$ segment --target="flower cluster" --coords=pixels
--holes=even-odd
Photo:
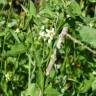
[[[44,39],[45,42],[47,40],[49,44],[50,44],[53,39],[55,35],[55,33],[54,28],[53,28],[49,30],[50,29],[45,29],[43,25],[41,28],[40,35],[39,33],[40,37],[40,38]]]

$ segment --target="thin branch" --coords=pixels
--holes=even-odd
[[[73,42],[78,44],[82,46],[86,49],[94,54],[96,54],[96,51],[92,49],[80,41],[76,39],[69,34],[67,32],[66,36],[73,41]]]

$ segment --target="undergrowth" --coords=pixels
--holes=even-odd
[[[96,39],[96,0],[41,0],[40,2],[36,2],[37,0],[0,0],[0,96],[96,96]],[[63,38],[62,33],[66,27],[67,28],[66,33]],[[47,71],[49,72],[47,75]]]

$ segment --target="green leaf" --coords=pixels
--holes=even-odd
[[[72,1],[69,5],[67,11],[69,14],[69,15],[74,17],[75,16],[80,16],[81,15],[81,11],[80,6],[76,1]]]
[[[90,80],[86,80],[80,85],[79,92],[82,93],[86,93],[91,87],[92,81]]]
[[[5,36],[7,34],[4,32],[0,32],[0,37]]]
[[[7,4],[7,0],[0,0],[0,4],[5,4],[3,5]]]
[[[20,96],[39,96],[39,92],[41,91],[37,88],[35,83],[31,83],[33,84],[30,84],[30,88],[28,88],[20,94],[22,95]]]
[[[11,50],[7,51],[5,55],[8,56],[10,55],[13,56],[26,52],[27,48],[21,43],[20,44],[16,44],[12,46]]]
[[[54,17],[54,13],[48,8],[43,9],[45,10],[40,11],[40,15],[43,16],[48,17],[46,18],[50,18]]]
[[[37,73],[37,80],[36,80],[39,87],[42,91],[43,93],[44,81],[44,77],[42,72],[40,68],[39,69]]]
[[[96,80],[94,80],[92,84],[92,91],[96,91]]]
[[[54,69],[53,68],[50,72],[50,76],[49,74],[50,78],[54,79],[55,74],[56,74]]]
[[[46,96],[60,96],[60,93],[54,88],[51,87],[53,86],[48,86],[45,90],[45,92]]]
[[[12,31],[11,32],[11,33],[15,40],[19,43],[20,43],[20,41],[16,33]]]
[[[65,22],[64,16],[62,12],[61,14],[59,14],[58,22],[57,23],[56,27],[56,31],[59,32],[61,31],[63,26]]]
[[[40,3],[40,8],[42,8],[42,9],[46,7],[47,6],[48,6],[47,2],[45,0],[41,0]]]
[[[90,89],[92,88],[92,84],[95,78],[94,77],[91,73],[90,75],[90,79],[88,80],[84,80],[83,83],[82,82],[79,88],[79,92],[81,93],[85,93]]]
[[[94,28],[92,28],[88,26],[82,26],[79,31],[81,39],[82,39],[82,41],[86,43],[91,45],[92,47],[96,48],[96,29]]]
[[[30,4],[29,11],[29,18],[31,19],[33,15],[34,17],[36,14],[36,9],[32,1],[30,0]]]
[[[96,1],[96,0],[89,0],[89,2],[95,3]]]

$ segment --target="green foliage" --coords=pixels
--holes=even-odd
[[[67,9],[68,13],[71,17],[80,16],[82,16],[80,5],[75,1],[71,1],[73,2],[69,2],[71,3],[69,4]]]
[[[31,17],[34,16],[36,15],[36,9],[32,1],[30,0],[30,4],[29,11],[29,19],[33,18]]]
[[[46,96],[60,96],[60,94],[56,89],[52,88],[53,87],[49,85],[45,90],[45,92]]]
[[[82,26],[79,31],[80,35],[82,39],[82,41],[86,42],[88,44],[92,45],[92,47],[96,48],[96,36],[95,38],[96,34],[96,29],[94,28],[88,27],[90,26]]]
[[[96,3],[96,0],[89,0],[89,2],[91,2]]]
[[[85,45],[92,49],[96,50],[96,0],[42,0],[39,2],[32,2],[32,0],[0,0],[0,96],[96,96],[96,54],[92,53],[83,46],[80,45]],[[67,36],[65,36],[62,42],[60,50],[56,48],[56,43],[61,37],[60,33],[65,25],[68,29],[69,36],[72,36],[71,39]],[[56,60],[48,76],[46,76],[46,69],[53,55],[54,49],[56,49]],[[74,40],[78,40],[80,42],[78,44],[74,44],[77,42]]]
[[[39,91],[40,91],[36,86],[34,83],[32,85],[31,83],[29,87],[31,87],[27,89],[21,93],[21,96],[29,96],[27,95],[34,96],[38,96],[39,95]]]
[[[88,80],[84,80],[84,81],[80,86],[79,91],[80,89],[80,93],[86,93],[90,88],[91,90],[91,85],[94,85],[91,83],[95,80],[94,79],[91,75],[91,78]],[[94,87],[96,86],[92,87],[93,90]]]
[[[4,4],[4,6],[7,2],[7,0],[2,0],[1,2],[0,0],[0,4]]]
[[[20,44],[16,44],[12,46],[11,50],[8,50],[5,54],[5,56],[13,56],[24,53],[24,51],[25,53],[27,48],[21,43]]]

